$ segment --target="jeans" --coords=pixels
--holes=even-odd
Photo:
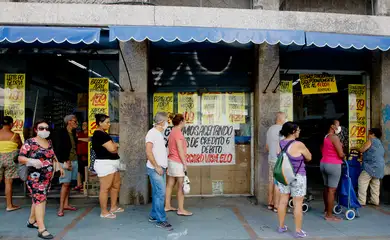
[[[164,207],[165,203],[166,183],[166,169],[163,169],[164,173],[161,177],[154,169],[148,168],[147,169],[147,173],[149,176],[152,188],[152,209],[150,215],[151,218],[156,219],[157,223],[165,222],[166,220],[166,215]]]

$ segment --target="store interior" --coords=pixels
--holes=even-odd
[[[88,94],[89,78],[108,78],[110,83],[109,106],[109,114],[113,127],[110,133],[118,142],[119,128],[119,87],[118,83],[119,75],[119,55],[116,45],[90,45],[80,44],[76,45],[64,44],[51,44],[45,45],[37,43],[31,45],[23,44],[0,44],[0,116],[4,115],[4,73],[24,73],[26,77],[25,90],[25,109],[24,140],[33,136],[32,126],[34,121],[42,119],[48,121],[52,132],[64,127],[64,117],[69,114],[76,115],[79,127],[76,131],[81,131],[82,122],[88,120]],[[14,189],[14,196],[25,196],[25,189],[21,181],[15,180],[13,185]],[[59,195],[58,177],[54,177],[51,196]],[[4,195],[4,183],[0,183],[0,195]]]

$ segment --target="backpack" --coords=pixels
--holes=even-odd
[[[301,162],[296,172],[295,172],[288,155],[287,156],[287,151],[292,143],[295,141],[293,140],[289,142],[288,142],[286,146],[283,148],[281,147],[282,150],[278,156],[275,166],[274,171],[274,179],[280,183],[286,186],[296,179],[296,175],[300,168],[302,164],[303,160]]]

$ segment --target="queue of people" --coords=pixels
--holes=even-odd
[[[278,213],[279,223],[277,230],[281,234],[288,230],[285,224],[285,219],[289,198],[293,197],[295,229],[295,238],[303,238],[307,236],[306,232],[302,230],[302,205],[307,189],[307,183],[305,166],[305,162],[311,161],[312,157],[311,153],[303,143],[296,140],[299,136],[301,131],[297,123],[291,122],[287,122],[285,113],[279,112],[276,116],[276,124],[270,127],[267,133],[266,149],[268,152],[269,176],[268,203],[268,209]],[[327,133],[324,137],[323,143],[321,147],[322,157],[320,164],[320,170],[322,174],[324,183],[323,199],[324,203],[324,219],[327,221],[338,222],[343,220],[333,215],[333,210],[336,193],[341,177],[343,160],[346,156],[339,136],[342,128],[338,120],[332,120],[327,123],[326,128]],[[373,128],[369,130],[367,142],[358,150],[363,154],[362,169],[358,182],[358,196],[359,202],[362,206],[366,205],[368,187],[370,187],[370,203],[374,205],[379,205],[380,179],[384,178],[384,170],[385,166],[384,157],[384,149],[380,139],[382,136],[381,129]],[[282,151],[286,153],[295,173],[295,180],[288,184],[287,186],[274,180],[273,175],[276,160]]]

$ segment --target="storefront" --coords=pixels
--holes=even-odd
[[[1,89],[0,96],[0,116],[13,116],[15,123],[14,131],[20,133],[23,139],[31,138],[33,134],[33,123],[38,120],[43,119],[48,122],[52,130],[52,134],[65,126],[64,117],[69,114],[74,114],[77,118],[79,127],[76,131],[80,131],[83,121],[88,121],[90,136],[96,127],[94,117],[94,113],[103,112],[110,115],[112,125],[110,131],[111,136],[118,142],[119,128],[119,95],[120,87],[117,81],[119,77],[119,55],[116,43],[109,43],[103,39],[108,39],[108,34],[98,29],[83,28],[5,27],[0,30],[0,85]],[[23,183],[19,181],[14,181],[14,196],[24,196],[26,190]],[[58,177],[53,179],[52,197],[59,196]],[[5,194],[1,186],[0,195]],[[74,193],[82,196],[83,192]],[[3,40],[1,36],[8,37]],[[99,43],[102,39],[104,43]]]

